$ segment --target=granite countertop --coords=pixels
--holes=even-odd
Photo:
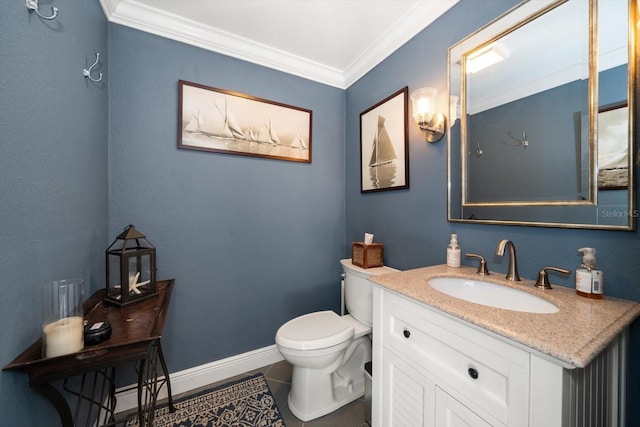
[[[520,283],[505,280],[505,273],[492,272],[489,276],[478,275],[475,268],[468,267],[452,268],[442,265],[428,267],[371,277],[372,282],[394,292],[485,329],[557,360],[568,367],[585,367],[596,356],[626,327],[640,314],[640,303],[606,296],[602,299],[592,299],[577,295],[574,289],[552,284],[552,290],[541,290],[534,286],[535,281],[523,279]],[[556,305],[559,309],[558,313],[548,314],[525,313],[485,306],[455,298],[434,289],[426,283],[434,277],[466,277],[504,285],[536,295]]]

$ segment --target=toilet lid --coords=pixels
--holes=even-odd
[[[303,350],[310,350],[330,347],[351,339],[354,333],[354,328],[333,311],[321,311],[300,316],[289,321],[280,327],[276,335],[276,342],[280,345],[287,348]]]

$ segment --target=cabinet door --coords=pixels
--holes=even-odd
[[[490,427],[492,426],[476,414],[439,388],[436,387],[435,394],[435,402],[436,425],[439,427]]]
[[[421,307],[414,302],[386,292],[382,309],[382,327],[373,330],[382,336],[382,345],[413,365],[441,388],[493,425],[499,423],[513,427],[527,427],[529,398],[529,356],[527,352],[469,326],[464,322],[454,320],[433,309]]]
[[[382,390],[382,413],[383,427],[435,427],[435,385],[397,356],[388,350],[384,348],[382,363],[383,382],[384,386]]]

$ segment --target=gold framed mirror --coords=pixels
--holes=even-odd
[[[448,219],[452,222],[464,222],[556,227],[634,230],[636,225],[634,152],[635,108],[637,85],[636,26],[639,0],[539,0],[524,2],[464,39],[449,49],[449,93],[460,100],[460,116],[450,118],[448,138]]]

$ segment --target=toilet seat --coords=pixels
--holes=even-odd
[[[353,337],[355,331],[352,325],[345,321],[333,311],[328,310],[306,314],[293,319],[281,326],[276,335],[276,343],[283,347],[300,350],[309,350],[320,349],[334,346],[349,340]]]

